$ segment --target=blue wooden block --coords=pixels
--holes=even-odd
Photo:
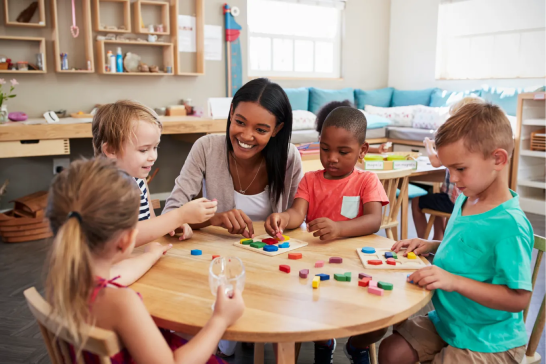
[[[318,276],[319,276],[321,281],[329,280],[330,279],[330,275],[321,273],[315,275]]]
[[[375,248],[371,247],[363,247],[361,251],[366,254],[372,254],[376,252]]]
[[[278,251],[278,247],[274,245],[267,245],[263,247],[263,250],[267,252],[273,252]]]
[[[191,255],[202,255],[202,251],[198,249],[193,249],[195,250],[191,250]]]
[[[410,281],[409,282],[409,283],[414,284],[414,281],[412,280]],[[407,274],[407,278],[410,278],[408,277],[412,274]]]
[[[386,259],[391,258],[393,258],[393,253],[391,252],[385,252],[385,254],[384,254]]]
[[[289,242],[285,242],[277,245],[279,246],[277,247],[282,248],[289,248],[290,246]]]

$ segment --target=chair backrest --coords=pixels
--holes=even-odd
[[[76,346],[63,322],[59,319],[54,317],[50,317],[51,311],[51,307],[43,298],[33,286],[23,292],[31,312],[37,321],[49,354],[51,360],[53,364],[72,364],[69,345]],[[98,356],[100,363],[111,363],[110,357],[115,355],[123,349],[122,343],[114,332],[95,327],[83,327],[82,330],[89,330],[88,339],[82,350],[89,352]],[[78,364],[85,362],[80,354],[77,361]],[[57,338],[54,337],[57,332],[59,333]]]
[[[389,204],[383,207],[381,226],[396,223],[403,198],[408,194],[408,185],[409,177],[412,172],[412,169],[400,169],[402,170],[380,171],[376,172],[384,188],[389,200]],[[400,192],[397,198],[397,189],[400,188]]]
[[[152,208],[155,209],[159,209],[161,206],[160,200],[158,199],[153,199],[151,200],[152,206]]]
[[[534,325],[528,344],[526,355],[529,356],[533,356],[538,346],[545,324],[545,306],[546,294],[545,294]],[[544,251],[546,250],[546,238],[536,235],[535,234],[534,247],[537,251],[536,263],[535,264],[532,275],[532,287],[534,291],[536,281],[539,271]],[[530,305],[530,301],[529,304],[524,311],[524,321],[526,321]]]

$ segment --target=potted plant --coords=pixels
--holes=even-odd
[[[18,83],[15,78],[10,81],[11,85],[9,91],[5,92],[4,93],[3,88],[6,83],[5,79],[0,79],[0,123],[6,123],[8,120],[7,100],[16,97],[16,95],[12,93],[14,91],[15,87]]]

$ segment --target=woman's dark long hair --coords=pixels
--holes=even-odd
[[[278,132],[276,136],[271,138],[266,146],[261,152],[265,159],[268,178],[268,183],[270,190],[270,195],[272,195],[277,203],[285,188],[284,183],[286,172],[286,168],[293,121],[291,105],[287,96],[283,89],[277,84],[272,82],[265,78],[258,78],[250,81],[241,87],[234,96],[232,101],[231,110],[235,110],[240,102],[253,102],[258,104],[275,116],[276,120],[276,126],[284,122],[283,128]],[[229,165],[229,152],[233,152],[233,147],[229,133],[231,122],[230,116],[227,118],[226,141],[228,153],[228,167]]]

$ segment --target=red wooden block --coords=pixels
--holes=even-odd
[[[379,265],[383,264],[381,260],[368,260],[368,262],[367,260],[368,264],[375,265]]]
[[[212,255],[212,260],[213,260],[218,257],[220,257],[220,255]]]
[[[274,245],[278,243],[278,241],[276,239],[272,238],[265,238],[267,239],[263,239],[262,242],[267,244],[268,245]]]
[[[366,277],[367,278],[373,279],[372,278],[372,276],[364,273],[359,273],[359,277],[360,281],[361,279]]]
[[[388,258],[386,261],[387,264],[390,265],[396,265],[396,260],[395,262],[394,258]]]
[[[293,260],[302,259],[302,253],[288,253],[288,258]]]
[[[329,258],[329,263],[338,263],[336,264],[342,263],[343,259],[339,257],[333,257]]]
[[[299,271],[299,274],[300,278],[307,278],[307,277],[309,273],[309,269],[303,269]]]
[[[359,286],[364,287],[368,287],[369,283],[371,280],[371,278],[365,277],[361,279],[358,283]]]
[[[290,266],[286,265],[279,265],[279,270],[282,271],[286,273],[290,273]]]

